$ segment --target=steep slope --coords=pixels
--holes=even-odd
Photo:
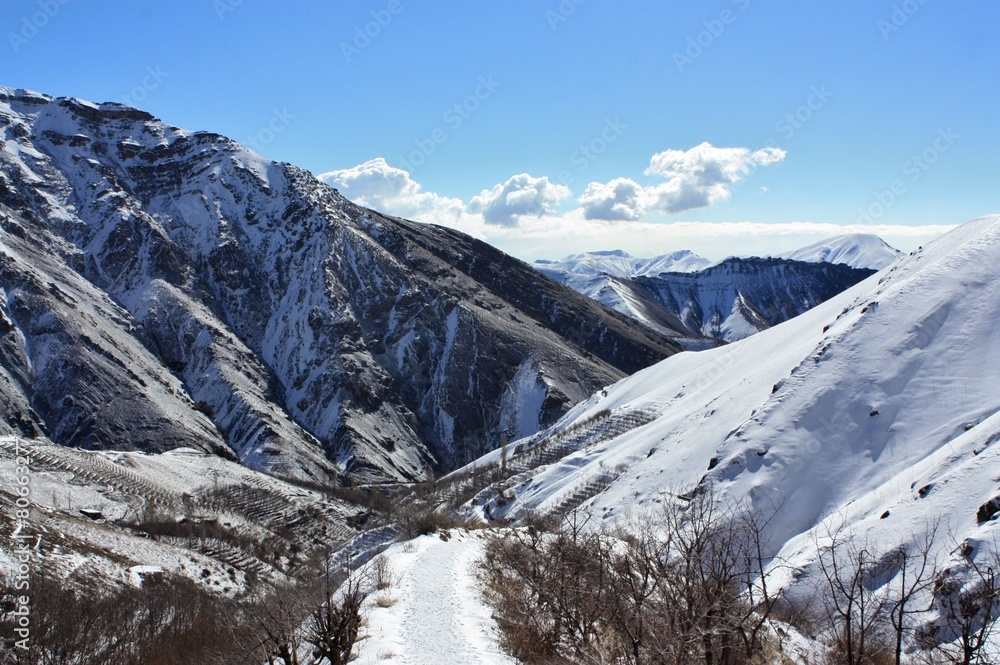
[[[824,240],[788,253],[782,254],[780,258],[813,263],[825,262],[848,265],[855,268],[879,270],[887,267],[904,255],[877,236],[870,234],[859,234],[855,233],[838,236]]]
[[[714,265],[686,250],[650,259],[639,259],[619,250],[573,255],[559,261],[537,261],[532,265],[541,272],[612,309],[632,318],[663,335],[675,337],[677,342],[688,349],[709,348],[721,341],[728,342],[738,340],[794,317],[872,274],[870,269],[842,266],[836,261],[744,258],[731,258]],[[825,253],[811,247],[804,255],[811,257],[852,258],[862,262],[879,254],[859,241],[839,243]]]
[[[46,232],[29,233],[23,220],[0,205],[0,296],[0,379],[4,387],[4,421],[20,435],[35,437],[45,434],[68,445],[95,449],[108,440],[115,440],[119,449],[159,451],[167,447],[187,446],[224,454],[229,451],[211,422],[185,393],[181,381],[163,369],[159,360],[143,346],[134,320],[128,313],[65,265],[59,254],[69,249]]]
[[[449,468],[497,445],[503,432],[522,437],[550,423],[595,389],[677,351],[666,339],[542,276],[524,264],[456,232],[391,218],[357,207],[301,169],[267,160],[219,135],[180,130],[132,108],[0,88],[0,201],[10,209],[0,220],[2,242],[20,255],[10,263],[33,269],[38,258],[8,239],[11,235],[44,248],[52,263],[38,269],[60,288],[78,295],[107,345],[90,345],[71,336],[53,336],[45,326],[8,309],[10,351],[3,358],[6,409],[63,444],[147,450],[191,444],[218,450],[222,440],[245,464],[316,479],[346,470],[372,479],[420,479],[428,468]],[[91,412],[110,390],[122,391],[129,408],[108,408],[88,431],[78,414]],[[146,439],[131,431],[133,418],[167,410],[179,435],[158,420]],[[75,370],[38,374],[43,356]],[[55,382],[65,379],[79,395],[63,400]],[[9,269],[10,286],[24,279]],[[57,304],[47,301],[39,306],[55,312]],[[110,365],[126,368],[108,375]]]
[[[994,548],[1000,533],[1000,521],[990,519],[990,506],[1000,504],[996,469],[1000,456],[1000,389],[994,377],[1000,362],[1000,215],[972,221],[876,276],[787,323],[719,349],[680,354],[624,380],[577,406],[555,427],[507,449],[512,466],[538,448],[569,453],[557,458],[548,457],[503,485],[484,490],[466,509],[494,517],[518,515],[528,509],[559,512],[581,504],[609,520],[634,511],[651,510],[682,488],[712,489],[723,500],[748,501],[772,517],[767,526],[768,541],[781,550],[786,584],[810,581],[809,569],[828,530],[844,523],[848,532],[885,550],[912,545],[939,518],[939,555],[961,571],[980,550]],[[477,462],[479,468],[499,462],[496,453]]]
[[[831,264],[812,264],[778,259],[730,258],[708,269],[689,273],[671,273],[635,278],[634,283],[670,312],[674,313],[691,333],[726,341],[739,340],[795,317],[836,295],[870,275],[872,271]]]

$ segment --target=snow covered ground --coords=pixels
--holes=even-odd
[[[357,663],[364,665],[379,663],[397,663],[401,665],[439,665],[443,663],[470,665],[513,665],[516,661],[500,651],[495,638],[495,627],[488,608],[482,601],[476,576],[476,563],[482,552],[483,532],[453,530],[445,537],[435,533],[394,545],[384,553],[398,581],[390,588],[377,592],[368,598],[366,611],[367,623],[359,643]]]
[[[332,547],[357,535],[346,523],[360,509],[328,499],[321,494],[259,473],[231,461],[190,449],[178,449],[162,454],[81,451],[38,441],[4,439],[0,442],[0,574],[11,569],[12,528],[21,528],[34,536],[33,561],[48,574],[71,586],[141,584],[143,574],[162,571],[181,576],[226,595],[238,596],[246,591],[249,577],[277,583],[287,581],[286,570],[295,563],[288,557],[265,561],[239,540],[260,543],[276,540],[275,530],[295,523],[294,533],[282,531],[304,551],[318,538]],[[158,521],[201,521],[235,537],[230,539],[161,536],[153,538],[136,525]],[[14,517],[12,495],[18,475],[27,475],[31,513],[22,526]],[[17,459],[26,456],[31,460],[26,474]]]

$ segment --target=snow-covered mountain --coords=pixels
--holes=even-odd
[[[902,254],[874,235],[850,234],[829,239],[771,259],[732,257],[716,264],[685,250],[651,258],[636,258],[621,250],[601,251],[571,255],[561,260],[538,260],[532,265],[539,271],[610,308],[633,318],[664,335],[678,336],[678,342],[689,348],[704,348],[706,339],[729,341],[741,339],[798,315],[897,260]],[[804,264],[831,264],[844,265],[857,270],[829,269],[825,266]]]
[[[990,519],[1000,501],[996,472],[1000,459],[1000,384],[995,380],[1000,357],[1000,215],[972,221],[801,316],[739,342],[703,352],[679,354],[605,389],[575,408],[554,427],[503,451],[514,477],[487,488],[465,506],[468,511],[491,519],[518,516],[525,511],[562,512],[581,505],[608,520],[651,509],[680,489],[712,489],[721,501],[747,501],[771,517],[766,536],[781,552],[783,583],[808,582],[817,547],[829,529],[846,523],[848,537],[877,545],[883,553],[918,542],[934,520],[941,519],[936,546],[944,566],[965,570],[969,558],[1000,543],[1000,521]],[[498,462],[500,452],[477,461],[478,471]]]
[[[783,258],[800,261],[818,263],[823,262],[845,264],[855,268],[882,270],[896,261],[904,254],[889,245],[876,235],[855,233],[830,238],[779,256]]]
[[[575,255],[558,262],[537,261],[533,264],[536,269],[606,306],[641,322],[657,332],[676,337],[680,344],[695,349],[744,338],[802,313],[870,275],[871,270],[817,262],[809,263],[787,259],[731,258],[714,265],[707,260],[685,251],[650,259],[636,259],[619,250]]]
[[[181,130],[136,109],[0,88],[0,381],[0,408],[8,431],[77,447],[153,451],[184,446],[231,454],[250,466],[319,479],[347,470],[375,479],[422,479],[428,468],[450,468],[497,445],[502,431],[522,437],[551,422],[592,391],[677,351],[667,339],[540,275],[525,264],[458,232],[389,217],[358,207],[301,169],[268,160],[219,135]]]
[[[870,275],[872,271],[835,264],[814,264],[781,259],[731,258],[706,269],[688,273],[669,273],[637,278],[631,282],[668,311],[674,313],[688,331],[694,334],[729,342],[742,339],[795,317],[849,288]]]
[[[628,279],[640,276],[659,274],[665,272],[691,272],[709,267],[712,262],[687,250],[683,250],[650,258],[637,258],[621,250],[587,252],[571,255],[559,260],[537,260],[534,265],[537,269],[558,279],[561,274],[598,276],[603,275]]]

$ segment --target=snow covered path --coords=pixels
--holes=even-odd
[[[396,663],[408,665],[512,665],[515,661],[501,652],[493,636],[495,628],[488,608],[482,602],[475,574],[475,563],[482,550],[481,534],[453,531],[454,536],[446,542],[436,535],[421,537],[410,544],[396,545],[385,553],[399,578],[398,585],[374,595],[368,616],[368,638],[360,646],[359,663]],[[396,600],[390,607],[379,607],[379,598]]]

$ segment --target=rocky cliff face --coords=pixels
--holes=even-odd
[[[822,260],[833,255],[819,252],[812,246],[801,251],[816,260],[781,258],[731,258],[714,265],[686,251],[649,259],[637,259],[619,251],[574,255],[560,261],[538,261],[532,265],[542,273],[672,339],[686,348],[699,349],[743,338],[799,315],[869,276],[874,270]],[[833,239],[823,247],[848,247],[848,243]],[[846,249],[834,257],[856,256],[857,252]],[[871,235],[881,246],[883,241]]]
[[[530,267],[458,232],[384,216],[354,205],[301,169],[267,160],[217,134],[182,131],[133,108],[0,89],[0,294],[0,401],[9,429],[23,434],[46,433],[57,442],[81,447],[156,450],[185,446],[232,454],[249,465],[317,479],[346,471],[371,479],[416,479],[432,468],[450,468],[496,446],[502,433],[526,435],[551,422],[591,392],[678,350],[668,340],[533,271]]]
[[[840,264],[799,262],[785,259],[761,258],[730,258],[708,269],[690,273],[671,273],[635,278],[634,283],[670,312],[675,313],[687,329],[694,333],[727,341],[739,340],[800,315],[870,276],[875,270],[859,269]]]

